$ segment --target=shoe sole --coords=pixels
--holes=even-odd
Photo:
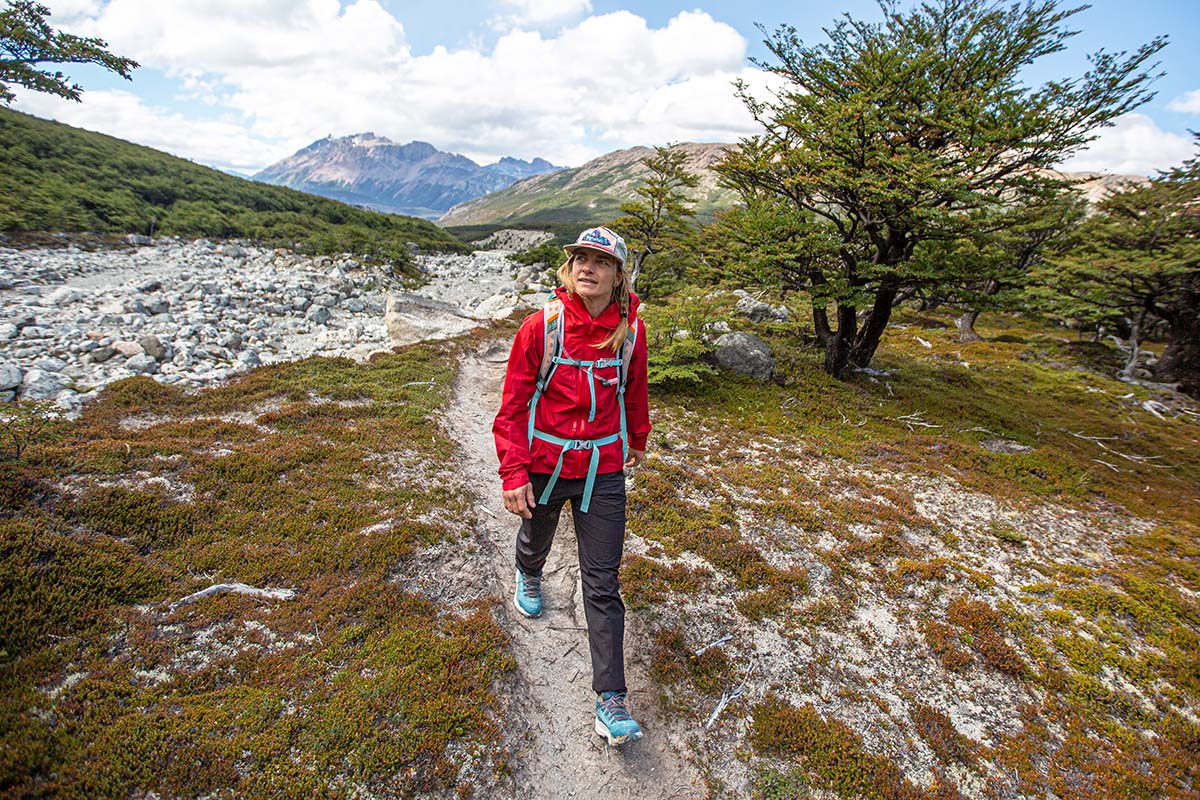
[[[537,618],[541,616],[541,611],[535,614],[527,612],[524,608],[522,608],[518,600],[518,594],[515,589],[513,597],[513,605],[520,614],[527,618]]]
[[[623,744],[643,738],[643,733],[639,730],[633,734],[622,736],[612,736],[610,730],[597,718],[594,722],[594,729],[596,734],[606,739],[608,744],[615,747]]]

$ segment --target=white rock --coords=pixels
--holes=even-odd
[[[126,340],[117,340],[111,345],[113,350],[125,357],[131,357],[144,354],[142,347],[139,343]]]
[[[152,374],[158,371],[158,362],[151,356],[144,354],[131,356],[125,363],[125,367],[132,372],[138,374]]]
[[[15,362],[9,361],[0,362],[0,390],[9,390],[14,389],[22,384],[23,372]]]
[[[61,359],[51,356],[44,356],[34,360],[33,367],[48,372],[60,372],[64,370],[66,366],[66,362]]]
[[[56,397],[67,385],[67,379],[60,374],[37,369],[31,369],[23,375],[21,394],[23,398],[33,400],[47,400]]]
[[[84,291],[75,287],[67,286],[60,286],[54,290],[44,299],[48,304],[56,306],[61,306],[73,303],[77,301],[86,295]]]

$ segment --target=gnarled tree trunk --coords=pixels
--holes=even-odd
[[[965,343],[979,341],[983,338],[974,330],[974,325],[980,313],[977,309],[969,309],[956,322],[960,337],[960,342]]]
[[[1162,356],[1155,365],[1155,379],[1162,382],[1179,383],[1182,391],[1194,397],[1200,397],[1200,276],[1196,277],[1173,305],[1174,313],[1169,316],[1168,342]]]

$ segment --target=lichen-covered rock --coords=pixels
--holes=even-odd
[[[462,310],[456,306],[427,298],[420,295],[402,293],[389,296],[385,313],[385,324],[389,338],[395,345],[404,345],[426,340],[443,339],[458,335],[478,326],[479,322],[463,315]]]
[[[734,291],[734,295],[740,298],[735,308],[736,312],[748,317],[755,322],[775,321],[785,322],[791,319],[791,310],[786,306],[782,305],[774,307],[757,299],[744,290],[739,289]]]
[[[159,371],[158,361],[151,356],[143,353],[143,354],[130,357],[125,363],[125,367],[136,374],[153,374]]]
[[[714,357],[720,367],[761,380],[769,379],[774,367],[774,358],[768,345],[761,339],[753,334],[745,332],[732,332],[720,336],[715,343]]]
[[[0,362],[0,390],[11,390],[21,386],[24,374],[20,367],[15,363],[10,361]]]
[[[61,390],[67,387],[68,379],[61,374],[34,368],[28,371],[23,377],[21,387],[21,397],[30,400],[46,400],[55,398]]]

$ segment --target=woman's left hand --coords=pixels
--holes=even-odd
[[[631,468],[639,466],[644,460],[646,451],[630,449],[628,452],[628,456],[624,464],[624,468]]]

